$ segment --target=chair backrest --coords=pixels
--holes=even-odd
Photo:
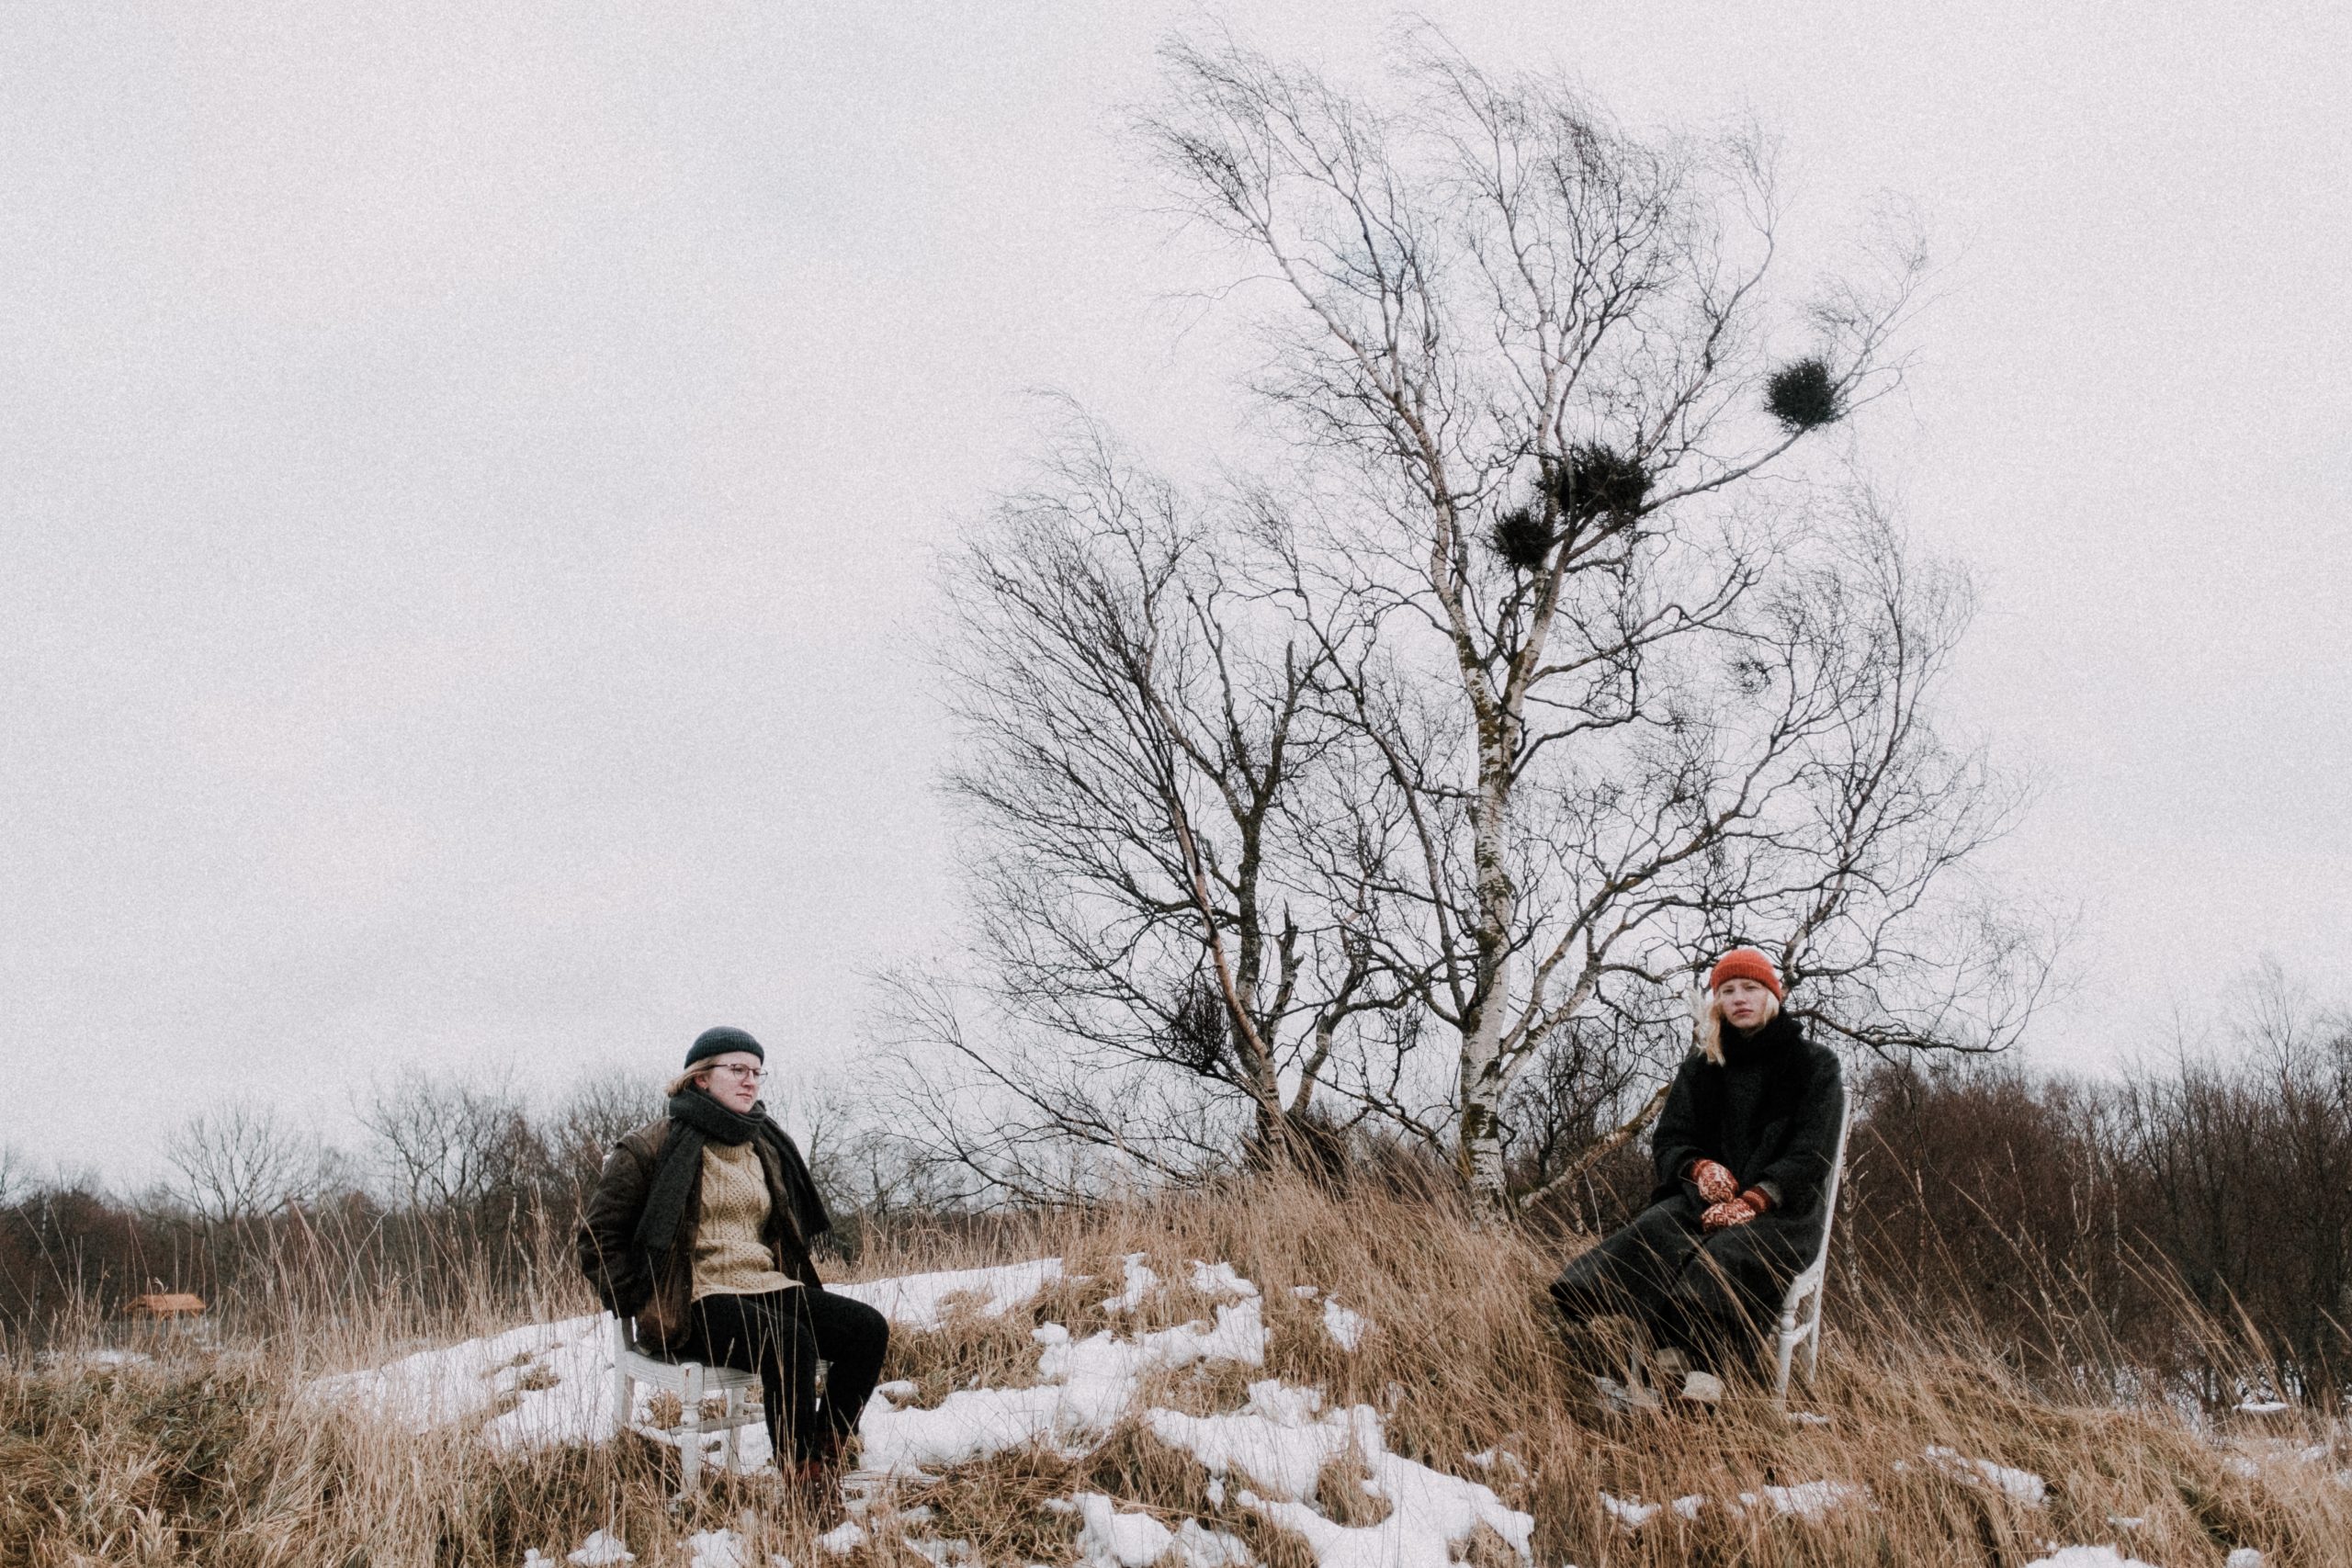
[[[1809,1275],[1816,1275],[1824,1270],[1837,1211],[1837,1204],[1845,1160],[1852,1110],[1850,1094],[1841,1083],[1840,1123],[1831,1169],[1823,1192],[1824,1218],[1820,1240],[1815,1256],[1805,1272]]]

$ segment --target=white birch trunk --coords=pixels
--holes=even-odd
[[[1502,1145],[1501,1102],[1508,1085],[1501,1055],[1503,1027],[1508,1012],[1506,958],[1516,895],[1502,854],[1509,815],[1510,725],[1498,715],[1481,726],[1487,732],[1480,749],[1480,801],[1475,822],[1474,857],[1477,872],[1477,919],[1475,933],[1480,1000],[1463,1035],[1457,1111],[1457,1160],[1480,1222],[1498,1224],[1510,1214]]]

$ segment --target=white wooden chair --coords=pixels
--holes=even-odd
[[[1844,1164],[1851,1114],[1851,1097],[1845,1095],[1835,1156],[1824,1191],[1824,1222],[1820,1244],[1809,1265],[1793,1279],[1785,1295],[1775,1330],[1775,1401],[1784,1409],[1793,1358],[1800,1346],[1804,1351],[1804,1376],[1809,1383],[1817,1371],[1826,1268]]]
[[[681,1453],[681,1496],[692,1493],[700,1483],[705,1434],[720,1433],[719,1464],[730,1472],[738,1467],[740,1428],[763,1421],[763,1411],[752,1394],[761,1382],[756,1374],[693,1361],[670,1361],[649,1354],[636,1347],[631,1322],[608,1313],[613,1361],[612,1385],[616,1430],[630,1430],[677,1446]],[[677,1396],[681,1408],[676,1425],[666,1427],[635,1420],[635,1382]],[[716,1415],[705,1409],[707,1396],[721,1395],[722,1407]]]

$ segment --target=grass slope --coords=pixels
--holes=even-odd
[[[899,1333],[885,1376],[914,1382],[916,1406],[968,1388],[1015,1388],[1038,1379],[1038,1325],[1134,1335],[1209,1317],[1226,1292],[1194,1288],[1193,1260],[1227,1261],[1258,1288],[1268,1338],[1262,1368],[1218,1360],[1147,1374],[1131,1414],[1091,1448],[1028,1446],[889,1489],[846,1555],[817,1546],[769,1474],[723,1478],[684,1508],[667,1506],[674,1457],[641,1440],[504,1451],[478,1440],[479,1420],[422,1433],[303,1394],[311,1380],[416,1349],[387,1323],[290,1324],[264,1342],[123,1365],[13,1357],[0,1375],[0,1564],[521,1564],[531,1551],[559,1562],[599,1529],[626,1542],[643,1564],[749,1568],[780,1553],[804,1568],[917,1568],[925,1559],[1066,1565],[1109,1548],[1099,1495],[1198,1542],[1228,1533],[1270,1568],[1310,1568],[1385,1519],[1396,1505],[1363,1486],[1374,1454],[1336,1451],[1306,1497],[1315,1529],[1303,1534],[1152,1431],[1146,1409],[1207,1416],[1240,1410],[1262,1379],[1320,1391],[1325,1408],[1375,1411],[1387,1452],[1490,1486],[1510,1508],[1532,1515],[1534,1564],[2030,1563],[2061,1546],[2112,1544],[2124,1555],[2178,1568],[2255,1549],[2267,1564],[2352,1564],[2352,1449],[2314,1425],[2231,1437],[2158,1404],[2136,1409],[2034,1387],[1962,1326],[1863,1322],[1834,1289],[1822,1382],[1798,1402],[1826,1423],[1792,1424],[1760,1396],[1736,1397],[1713,1416],[1619,1419],[1597,1408],[1588,1371],[1564,1348],[1540,1291],[1559,1262],[1524,1237],[1478,1233],[1445,1209],[1369,1195],[1336,1200],[1298,1187],[1265,1187],[1031,1222],[978,1245],[936,1230],[901,1229],[875,1237],[860,1265],[862,1279],[1058,1255],[1065,1277],[1010,1313],[952,1312],[936,1330]],[[1126,1312],[1105,1307],[1136,1252],[1167,1282]],[[1480,1568],[1521,1561],[1483,1526],[1459,1550]],[[1352,1349],[1330,1332],[1330,1297],[1368,1323]],[[548,1284],[567,1313],[588,1309],[571,1285]],[[447,1325],[451,1337],[510,1325]]]

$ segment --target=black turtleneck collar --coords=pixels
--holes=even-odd
[[[1778,1012],[1755,1031],[1744,1032],[1726,1026],[1720,1036],[1726,1066],[1770,1059],[1784,1055],[1803,1043],[1803,1033],[1799,1025],[1786,1012]]]

